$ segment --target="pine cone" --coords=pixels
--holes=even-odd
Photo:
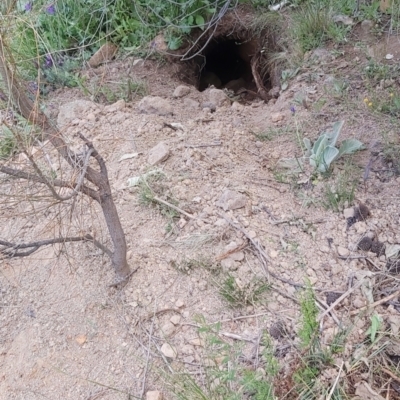
[[[377,241],[373,241],[371,244],[371,246],[370,251],[374,253],[379,257],[384,254],[385,248],[385,244],[381,242]]]
[[[358,221],[363,221],[367,219],[371,214],[369,209],[365,204],[361,203],[360,202],[359,206],[354,208],[354,218]]]
[[[335,302],[343,293],[335,292],[326,292],[326,302],[328,306],[329,306]]]
[[[286,327],[283,321],[280,320],[274,323],[273,323],[269,330],[270,335],[275,339],[279,339],[285,336],[286,332],[287,334]]]
[[[371,248],[373,242],[372,241],[369,237],[365,236],[358,242],[357,247],[361,250],[365,251],[369,251]]]

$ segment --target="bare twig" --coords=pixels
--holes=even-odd
[[[387,302],[400,295],[400,290],[399,290],[380,300],[373,303],[367,305],[356,310],[351,311],[350,314],[351,316],[356,315],[360,312],[370,309]]]
[[[191,219],[197,219],[196,217],[190,214],[176,206],[156,196],[154,196],[153,199],[158,202],[163,204],[175,210]]]
[[[344,365],[344,362],[342,361],[341,365],[338,372],[337,376],[333,385],[326,399],[326,400],[330,400],[331,399],[338,382]]]
[[[9,241],[0,240],[0,245],[4,247],[0,249],[0,253],[4,255],[9,258],[18,257],[24,257],[29,255],[33,253],[43,246],[60,243],[74,242],[85,241],[91,241],[95,246],[99,248],[108,255],[113,254],[110,250],[95,239],[94,239],[92,235],[86,234],[88,235],[76,237],[64,237],[49,239],[28,243],[20,243],[20,244],[8,242]],[[24,252],[17,251],[21,249],[30,249]]]

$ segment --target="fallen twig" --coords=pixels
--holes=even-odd
[[[191,219],[197,219],[196,217],[190,214],[178,207],[156,196],[154,196],[153,199],[158,202],[163,204],[186,216]]]
[[[350,314],[351,316],[356,315],[360,312],[377,306],[387,302],[400,295],[400,289],[392,294],[380,300],[373,303],[367,305],[356,310],[351,311]]]

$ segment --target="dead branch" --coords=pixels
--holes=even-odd
[[[87,160],[83,160],[81,156],[71,150],[65,141],[61,133],[40,110],[38,102],[32,102],[27,95],[16,78],[16,73],[11,52],[5,43],[3,35],[0,31],[0,74],[14,106],[26,120],[42,129],[44,135],[67,163],[74,169],[81,169],[83,177],[93,184],[98,190],[89,189],[78,180],[76,187],[68,186],[72,189],[89,195],[99,203],[102,209],[106,224],[113,243],[113,252],[109,253],[114,268],[120,283],[124,283],[130,275],[130,271],[126,257],[127,250],[126,239],[112,195],[105,161],[89,141],[81,135],[80,136],[90,150]],[[89,165],[89,160],[92,156],[97,162],[100,172]],[[36,176],[37,181],[46,184],[44,177]],[[1,172],[7,173],[7,167],[1,167]],[[19,177],[23,177],[24,174],[19,173]],[[9,65],[13,66],[12,70]]]
[[[267,102],[271,99],[271,96],[270,96],[265,88],[259,73],[258,71],[260,55],[258,54],[257,54],[252,57],[251,62],[251,66],[252,74],[258,90],[258,93],[263,100]]]
[[[22,257],[28,256],[36,251],[41,247],[54,244],[71,242],[88,241],[92,242],[96,246],[109,256],[113,253],[105,246],[95,239],[94,239],[92,235],[88,234],[84,236],[72,237],[64,237],[49,239],[28,243],[13,243],[0,239],[0,245],[3,246],[0,250],[0,253],[7,257],[7,258]],[[23,249],[29,249],[29,250],[22,252],[18,250]]]

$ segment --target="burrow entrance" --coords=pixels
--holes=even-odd
[[[231,14],[225,16],[216,32],[209,33],[212,37],[205,35],[198,42],[196,48],[191,49],[191,54],[197,54],[188,61],[184,62],[180,69],[180,78],[185,82],[194,85],[199,91],[203,91],[212,86],[219,89],[227,89],[236,94],[249,94],[267,100],[272,96],[268,93],[272,87],[279,85],[279,77],[276,81],[276,66],[268,64],[268,50],[272,51],[274,41],[268,28],[256,34],[242,23],[238,24],[237,19]]]

